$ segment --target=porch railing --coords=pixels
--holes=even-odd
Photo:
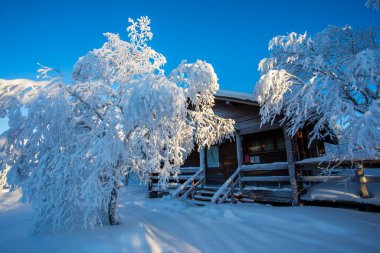
[[[183,199],[187,197],[190,193],[194,191],[194,189],[204,181],[204,170],[203,168],[199,168],[199,169],[194,175],[189,178],[174,191],[171,193],[171,197],[174,198],[178,198],[181,192],[181,191],[185,190],[189,185],[191,187],[179,198],[182,199]]]
[[[235,190],[236,186],[240,181],[240,175],[241,167],[238,167],[237,169],[230,177],[218,190],[213,196],[211,200],[211,202],[217,204],[224,203],[228,196],[231,196],[231,201],[232,203],[236,203],[235,194]],[[224,195],[221,197],[222,193]]]

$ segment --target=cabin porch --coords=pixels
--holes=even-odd
[[[255,133],[247,133],[241,136],[237,131],[234,140],[228,140],[221,144],[213,146],[205,150],[197,151],[192,152],[181,169],[182,175],[177,179],[173,178],[167,191],[162,189],[160,194],[168,194],[172,186],[173,190],[170,194],[177,197],[188,198],[195,200],[199,205],[203,202],[226,202],[224,201],[232,202],[238,199],[243,202],[265,202],[281,204],[288,204],[292,203],[292,193],[291,180],[289,172],[289,161],[293,163],[293,158],[288,156],[286,149],[293,150],[292,143],[296,142],[286,138],[282,128]],[[154,197],[155,188],[151,186],[150,195]],[[198,175],[188,173],[191,171],[195,171],[198,167]],[[222,192],[231,187],[235,188],[228,193]],[[155,182],[152,181],[151,185],[154,186]],[[225,190],[218,192],[221,189]]]

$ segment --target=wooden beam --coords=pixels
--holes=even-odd
[[[241,168],[243,164],[243,156],[242,141],[240,133],[237,131],[235,131],[236,146],[237,160],[238,166],[241,170]],[[244,183],[240,180],[241,175],[240,173],[239,182],[239,188],[242,189],[240,188],[244,187]]]
[[[297,179],[302,182],[325,182],[329,181],[332,182],[343,181],[351,179],[353,179],[353,177],[352,176],[344,175],[339,176],[337,175],[332,175],[330,176],[302,176]]]
[[[200,168],[204,170],[203,171],[204,182],[206,185],[206,166],[205,155],[206,157],[205,153],[205,149],[204,148],[200,148],[200,155],[199,153],[200,161]]]
[[[301,182],[333,182],[350,180],[354,181],[356,177],[357,176],[351,175],[331,175],[329,176],[302,176],[298,177],[298,180]],[[380,176],[376,176],[369,175],[365,176],[366,182],[380,182]]]
[[[239,180],[246,182],[250,181],[251,182],[288,182],[290,181],[290,177],[288,176],[244,176],[246,177],[241,177],[241,179]]]
[[[295,206],[299,205],[298,187],[297,184],[296,177],[295,164],[293,151],[293,147],[291,138],[286,131],[285,127],[284,129],[284,135],[286,151],[287,159],[288,163],[288,167],[290,182],[292,190],[292,205]]]
[[[236,131],[235,134],[236,143],[236,147],[237,157],[238,167],[241,167],[243,164],[242,146],[242,143],[240,134]]]
[[[283,170],[287,170],[288,168],[288,164],[285,162],[279,162],[275,163],[259,164],[248,165],[244,165],[242,166],[242,170],[243,172],[256,171],[262,171],[260,170],[266,171]]]

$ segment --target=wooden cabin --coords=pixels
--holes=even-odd
[[[163,188],[158,185],[158,173],[153,173],[150,178],[149,195],[155,197],[170,194],[173,198],[188,199],[199,205],[203,205],[209,202],[215,203],[236,202],[252,202],[269,203],[279,205],[298,205],[300,201],[305,204],[321,204],[329,206],[355,206],[361,208],[380,211],[380,198],[371,194],[372,189],[377,189],[378,185],[366,185],[380,182],[380,165],[379,157],[360,156],[359,158],[330,160],[325,154],[325,142],[315,142],[310,145],[308,137],[311,129],[306,128],[298,132],[295,137],[291,138],[286,134],[284,128],[277,122],[261,126],[259,111],[260,107],[250,94],[235,92],[219,91],[216,96],[214,111],[219,117],[235,119],[235,138],[201,151],[193,151],[188,157],[181,169],[181,174],[177,177],[171,177],[168,187]],[[352,199],[348,199],[344,189],[347,182],[357,184],[358,190],[353,189]],[[365,176],[363,169],[356,170],[357,164],[365,165],[367,171]],[[343,199],[332,197],[332,193],[344,195]],[[337,144],[336,140],[326,138],[326,142]],[[342,191],[337,193],[335,182],[339,184]]]
[[[251,201],[285,203],[291,203],[295,201],[292,197],[292,180],[295,176],[294,162],[301,159],[319,156],[324,154],[324,143],[314,143],[311,148],[307,147],[309,142],[307,129],[298,133],[296,137],[292,139],[285,134],[282,126],[277,122],[261,126],[259,111],[260,107],[250,94],[234,92],[219,91],[216,95],[215,105],[213,109],[218,116],[235,120],[235,137],[233,141],[227,140],[223,143],[198,152],[194,150],[188,157],[181,171],[181,176],[173,180],[168,189],[161,189],[157,184],[157,175],[151,175],[150,196],[155,196],[168,193],[172,187],[172,195],[177,197],[192,198],[199,201],[219,201],[214,199],[226,197],[223,201],[239,198],[243,201]],[[228,195],[222,188],[231,187],[231,182],[228,186],[230,180],[238,193],[233,192]],[[203,171],[192,179],[198,170]],[[293,183],[293,188],[298,186]],[[217,197],[217,191],[221,191]]]

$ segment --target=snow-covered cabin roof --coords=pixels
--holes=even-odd
[[[258,104],[256,100],[253,95],[254,94],[240,92],[223,90],[219,90],[215,95],[216,99],[226,100],[227,101],[240,102],[257,105]]]

